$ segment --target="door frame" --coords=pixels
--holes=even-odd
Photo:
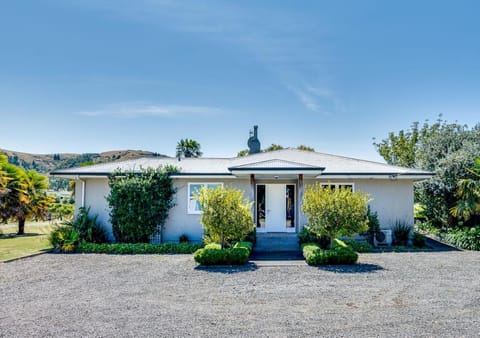
[[[255,213],[255,221],[256,231],[260,233],[276,232],[289,233],[296,233],[298,218],[298,208],[297,183],[295,182],[277,183],[265,182],[267,183],[260,182],[255,184],[255,209],[254,207]],[[258,197],[257,193],[259,184],[265,186],[265,212],[267,205],[267,185],[280,185],[284,186],[286,193],[286,185],[293,185],[294,189],[294,200],[295,198],[294,205],[295,209],[294,214],[294,222],[293,227],[286,227],[286,214],[284,221],[285,226],[284,226],[283,230],[277,231],[269,231],[267,227],[267,218],[266,220],[267,215],[265,215],[265,223],[263,227],[257,227],[258,213],[257,205]],[[282,200],[285,202],[285,199]]]

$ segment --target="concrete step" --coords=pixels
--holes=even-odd
[[[256,244],[254,248],[255,252],[289,252],[299,251],[300,249],[298,242],[298,238],[296,233],[258,233],[256,239]]]

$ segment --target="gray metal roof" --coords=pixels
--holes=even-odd
[[[410,175],[429,176],[433,173],[420,170],[389,165],[382,163],[323,153],[314,152],[295,149],[284,149],[280,150],[249,155],[243,157],[227,158],[182,158],[179,162],[178,158],[143,158],[118,162],[103,163],[90,166],[55,170],[50,174],[64,176],[89,175],[107,175],[117,170],[128,171],[140,171],[146,168],[157,168],[167,165],[173,165],[179,168],[182,175],[231,175],[231,169],[246,168],[257,169],[264,168],[272,170],[286,168],[309,168],[324,169],[321,175]]]

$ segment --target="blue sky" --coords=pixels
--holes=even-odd
[[[249,130],[255,124],[259,124],[259,136],[263,147],[275,142],[285,146],[310,145],[318,151],[380,161],[372,145],[372,138],[383,139],[389,132],[409,127],[413,121],[435,120],[441,113],[446,120],[473,125],[479,122],[480,92],[480,1],[162,1],[158,0],[114,1],[91,0],[25,1],[3,1],[0,7],[0,148],[39,153],[76,152],[98,152],[116,149],[144,149],[174,156],[176,142],[182,138],[192,138],[200,142],[205,156],[232,156],[245,147]]]

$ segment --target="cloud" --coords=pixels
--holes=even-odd
[[[299,100],[305,107],[307,109],[314,112],[318,112],[327,115],[339,112],[343,110],[341,101],[337,97],[333,91],[329,89],[321,87],[316,87],[306,84],[299,87],[289,84],[285,84],[286,88],[290,91],[295,94]]]
[[[222,110],[216,107],[181,105],[163,105],[139,103],[120,103],[116,104],[110,104],[95,110],[88,110],[77,112],[76,114],[93,117],[98,116],[112,116],[122,118],[156,117],[175,117],[187,115],[212,115],[219,114]]]

